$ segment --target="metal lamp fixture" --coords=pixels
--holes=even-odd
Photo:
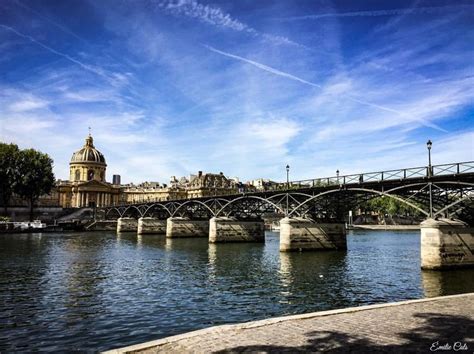
[[[428,140],[426,144],[427,145],[428,153],[428,177],[431,177],[432,172],[431,161],[431,155],[432,141],[430,140]]]

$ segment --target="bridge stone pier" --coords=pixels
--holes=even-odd
[[[347,250],[346,230],[344,223],[317,223],[313,220],[299,217],[291,218],[286,217],[280,221],[280,251],[284,252],[291,251],[303,251],[334,250]]]
[[[238,242],[264,242],[265,240],[264,220],[240,220],[230,217],[212,217],[209,222],[209,243]]]
[[[138,219],[126,217],[122,217],[117,219],[117,231],[118,233],[123,232],[137,232],[138,223]]]
[[[421,269],[436,269],[440,270],[444,269],[466,267],[474,267],[474,228],[459,220],[447,219],[434,219],[430,218],[421,223]]]
[[[148,217],[142,217],[138,219],[138,224],[137,233],[140,234],[166,234],[167,222],[166,220],[156,218]]]
[[[188,218],[182,217],[171,217],[167,219],[166,230],[166,237],[169,238],[192,237],[208,237],[209,233],[209,220],[193,220]]]

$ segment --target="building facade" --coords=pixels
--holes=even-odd
[[[69,180],[58,180],[50,194],[41,196],[35,206],[51,206],[67,208],[99,207],[106,206],[148,202],[173,200],[225,195],[233,194],[244,191],[253,186],[245,186],[240,183],[237,178],[227,178],[221,171],[219,174],[199,172],[188,177],[171,177],[169,185],[156,182],[146,182],[136,185],[132,183],[124,185],[120,183],[120,175],[113,175],[113,183],[106,182],[107,165],[104,155],[95,147],[93,137],[89,134],[85,140],[85,146],[73,153],[69,165]],[[26,206],[27,202],[14,195],[11,200],[13,205]]]
[[[68,181],[58,181],[56,188],[59,195],[59,205],[64,208],[75,207],[73,208],[113,205],[116,205],[120,203],[121,186],[106,182],[106,169],[107,165],[103,154],[95,148],[91,134],[85,140],[85,145],[79,150],[73,153],[70,163],[70,172]]]
[[[226,195],[238,193],[238,189],[237,182],[233,179],[227,178],[221,171],[219,174],[205,173],[199,171],[197,175],[191,175],[190,179],[186,187],[187,197],[190,198],[196,198],[212,196]]]
[[[122,204],[129,203],[135,203],[159,201],[163,201],[181,199],[187,198],[187,194],[185,189],[178,186],[167,186],[166,184],[162,185],[158,182],[145,182],[138,185],[130,184],[122,186],[121,197]]]

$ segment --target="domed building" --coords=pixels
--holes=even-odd
[[[70,164],[70,181],[89,181],[96,180],[101,182],[105,182],[106,163],[103,154],[96,149],[93,144],[93,139],[91,135],[86,138],[86,142],[83,148],[73,153]]]
[[[85,139],[85,145],[79,150],[73,153],[70,163],[70,174],[69,181],[64,181],[59,184],[60,204],[63,207],[87,207],[111,205],[119,203],[121,190],[119,185],[113,185],[106,182],[106,169],[107,165],[103,154],[95,148],[91,134]]]

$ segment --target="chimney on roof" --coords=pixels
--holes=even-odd
[[[198,177],[201,177],[202,175],[202,171],[198,171]]]

